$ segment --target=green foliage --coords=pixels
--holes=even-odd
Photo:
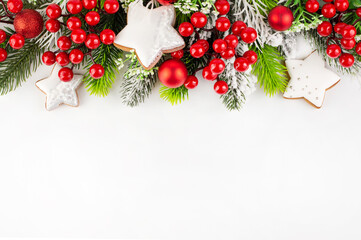
[[[221,76],[222,80],[226,81],[229,86],[229,89],[227,93],[221,96],[222,101],[226,108],[231,111],[236,110],[240,110],[245,103],[246,99],[246,97],[240,87],[243,81],[248,81],[249,83],[248,76],[245,74],[236,72],[234,77],[233,78],[229,78]],[[236,87],[233,87],[232,81],[236,81]]]
[[[307,28],[311,28],[312,27],[317,26],[321,18],[320,14],[316,12],[317,13],[311,13],[307,11],[306,11],[305,7],[304,7],[307,0],[287,0],[285,4],[287,7],[291,8],[295,17],[292,28],[289,30],[292,31],[297,28],[299,25],[303,25]]]
[[[170,102],[173,105],[180,103],[186,99],[188,99],[188,89],[187,89],[183,86],[182,86],[178,88],[169,88],[165,86],[162,86],[160,90],[160,97],[166,101]]]
[[[275,94],[280,92],[284,92],[287,85],[288,80],[287,73],[287,69],[282,63],[284,59],[276,47],[273,47],[269,45],[265,45],[262,51],[254,47],[251,48],[258,54],[258,60],[255,64],[253,68],[253,72],[258,78],[258,82],[262,88],[263,85],[265,93],[271,96]]]

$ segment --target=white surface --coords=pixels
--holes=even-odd
[[[0,98],[1,153],[0,166],[0,237],[33,237],[74,238],[83,237],[147,239],[228,240],[357,240],[361,239],[361,173],[361,151],[360,147],[361,125],[361,90],[358,81],[345,78],[327,93],[323,109],[317,110],[302,100],[285,100],[279,95],[272,98],[265,97],[261,89],[252,95],[244,109],[239,112],[227,112],[213,91],[211,82],[201,81],[199,87],[190,93],[190,100],[174,108],[159,99],[156,89],[149,100],[138,108],[130,109],[120,103],[118,81],[108,97],[103,99],[89,96],[84,89],[80,90],[80,108],[63,107],[48,113],[44,108],[45,95],[34,87],[35,81],[46,76],[51,68],[44,67],[18,90]]]

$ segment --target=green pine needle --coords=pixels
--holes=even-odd
[[[160,97],[166,101],[170,102],[173,105],[180,103],[186,99],[188,99],[188,89],[187,89],[183,86],[182,86],[178,88],[169,88],[165,86],[162,86],[160,90]]]

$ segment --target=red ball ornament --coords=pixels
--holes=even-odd
[[[171,56],[176,59],[181,59],[184,55],[184,50],[181,50],[173,52],[172,51]]]
[[[215,58],[217,59],[213,59],[210,63],[209,66],[211,71],[216,74],[218,75],[222,73],[225,69],[225,64],[223,60],[219,59]]]
[[[74,43],[79,44],[83,43],[84,42],[86,38],[86,34],[85,30],[81,29],[76,29],[72,31],[71,35],[71,39]]]
[[[235,21],[237,22],[234,22],[232,26],[232,30],[233,34],[237,36],[241,36],[241,32],[247,28],[247,26],[244,22],[240,21]]]
[[[342,29],[341,33],[343,37],[343,38],[347,39],[351,39],[355,37],[357,33],[357,31],[355,27],[351,25],[347,25]]]
[[[216,29],[221,32],[225,32],[230,29],[231,25],[231,23],[229,19],[225,17],[221,17],[216,20]]]
[[[92,33],[88,35],[87,36],[85,41],[85,45],[90,49],[95,49],[99,47],[101,42],[100,43],[100,39],[98,35],[93,33]]]
[[[157,0],[160,4],[166,6],[166,5],[170,5],[178,1],[176,0]]]
[[[0,29],[0,44],[4,42],[5,42],[5,41],[7,37],[6,32],[5,31]]]
[[[221,39],[218,39],[214,41],[213,44],[213,48],[216,53],[221,53],[226,50],[228,46],[227,47],[227,42],[225,40]]]
[[[0,49],[0,62],[4,62],[7,58],[7,51],[5,49],[1,48]]]
[[[227,83],[224,81],[217,81],[214,86],[214,89],[216,93],[222,95],[227,93],[229,88]]]
[[[9,45],[14,49],[20,49],[24,46],[25,42],[25,38],[20,34],[15,34],[11,36],[9,40]]]
[[[46,65],[50,66],[54,64],[56,60],[56,56],[55,56],[54,52],[48,51],[46,53],[45,51],[43,55],[42,56],[42,62]]]
[[[271,27],[276,30],[279,31],[284,31],[289,29],[292,25],[292,23],[294,19],[292,11],[288,8],[284,6],[277,6],[271,10],[268,16],[268,21]]]
[[[199,58],[203,57],[206,52],[204,46],[198,43],[193,44],[190,48],[190,52],[191,56],[195,58]]]
[[[332,44],[328,46],[326,52],[329,57],[333,58],[337,58],[341,55],[342,51],[340,47],[336,44]]]
[[[104,9],[107,13],[112,14],[116,13],[119,9],[120,6],[118,0],[106,0],[104,4]]]
[[[64,67],[59,70],[58,75],[59,79],[64,82],[68,82],[72,80],[73,78],[73,71],[69,68],[68,67]]]
[[[348,39],[342,38],[340,42],[341,42],[341,45],[344,49],[349,50],[353,49],[355,47],[356,43],[355,39],[354,38],[350,39]]]
[[[227,43],[228,47],[235,48],[238,46],[239,42],[238,38],[234,35],[229,35],[224,38],[224,39],[226,42]]]
[[[336,10],[341,12],[346,11],[349,7],[349,1],[347,0],[335,0],[335,4]]]
[[[361,7],[360,7],[356,9],[356,12],[357,16],[361,18]]]
[[[207,40],[201,39],[196,42],[196,43],[200,44],[204,47],[206,52],[208,52],[208,51],[210,47],[209,42]]]
[[[215,2],[215,6],[220,15],[224,15],[228,14],[228,13],[230,10],[230,5],[228,1],[226,0],[218,0]]]
[[[90,10],[96,7],[97,5],[97,0],[82,0],[82,3],[85,9]]]
[[[361,42],[357,43],[355,50],[358,55],[361,55]]]
[[[194,27],[199,28],[204,28],[207,23],[207,16],[203,13],[199,12],[195,12],[191,17],[191,23],[192,23]]]
[[[192,35],[194,31],[194,28],[192,24],[188,22],[185,22],[181,23],[178,29],[179,32],[181,36],[186,37],[188,37]]]
[[[342,31],[343,29],[347,24],[343,22],[338,22],[340,23],[335,24],[334,29],[336,33],[341,34],[342,34]]]
[[[69,64],[70,62],[68,54],[65,52],[59,52],[56,56],[56,62],[61,66],[65,66]]]
[[[221,57],[224,59],[230,59],[235,56],[236,52],[234,48],[228,47],[226,50],[221,53]]]
[[[23,4],[22,0],[9,0],[7,3],[7,7],[10,12],[15,13],[19,13],[23,8]]]
[[[212,72],[209,66],[207,66],[203,69],[202,74],[202,75],[204,79],[209,81],[213,81],[217,79],[218,75]]]
[[[248,63],[251,65],[255,64],[257,61],[258,57],[257,53],[251,50],[246,51],[243,55],[243,57],[247,59]]]
[[[25,9],[17,14],[15,17],[14,22],[14,27],[16,32],[22,35],[26,38],[29,39],[37,37],[42,32],[44,23],[42,16],[37,11],[30,9]]]
[[[82,51],[78,49],[73,49],[69,54],[69,60],[74,64],[78,64],[82,62],[84,57],[84,55]]]
[[[323,6],[321,11],[323,16],[327,18],[331,18],[335,16],[336,14],[336,8],[332,3],[328,3]]]
[[[339,61],[341,65],[342,66],[346,68],[349,68],[353,66],[355,60],[353,55],[348,53],[344,53],[340,56]]]
[[[103,44],[109,45],[114,43],[115,35],[114,31],[113,31],[110,29],[104,29],[100,34],[100,40],[101,40]]]
[[[234,65],[235,70],[239,72],[243,72],[247,71],[249,67],[249,63],[247,59],[243,57],[240,57],[235,60]]]
[[[193,89],[197,87],[198,85],[198,81],[197,77],[193,76],[188,76],[186,82],[185,80],[184,86],[188,89]]]
[[[46,13],[48,17],[52,19],[56,19],[60,17],[62,12],[62,11],[59,5],[57,4],[50,4],[46,9]]]
[[[318,1],[316,0],[308,0],[306,3],[305,8],[308,12],[313,13],[317,12],[319,9],[320,5]]]
[[[81,20],[77,17],[70,17],[67,21],[67,23],[66,23],[69,30],[73,31],[73,30],[81,28],[82,24]]]
[[[67,4],[66,5],[68,11],[72,14],[77,14],[81,12],[83,7],[82,2],[79,0],[68,0]]]
[[[90,67],[89,72],[90,76],[95,79],[99,79],[103,77],[105,72],[104,67],[102,65],[98,64],[95,64]]]
[[[317,30],[318,34],[324,37],[329,36],[332,32],[333,28],[331,23],[327,21],[326,21],[322,22],[322,23],[318,25]]]
[[[87,25],[93,26],[97,25],[100,21],[100,16],[98,12],[94,11],[91,11],[87,13],[85,17],[85,21],[89,24]]]
[[[183,85],[187,79],[188,75],[188,73],[187,69],[185,65],[182,61],[175,59],[171,59],[162,63],[158,71],[158,76],[161,83],[165,86],[169,88],[177,88]]]
[[[241,32],[241,37],[242,41],[248,44],[253,43],[257,38],[257,33],[255,29],[250,27],[248,27]]]
[[[70,49],[72,43],[71,42],[70,38],[66,36],[62,36],[58,39],[57,44],[57,45],[61,50],[66,51]]]
[[[60,22],[58,20],[54,19],[50,19],[46,21],[45,25],[47,30],[52,33],[58,32],[60,29]]]

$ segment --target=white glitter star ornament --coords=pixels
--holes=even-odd
[[[75,74],[72,80],[68,82],[64,82],[59,79],[58,74],[59,71],[62,67],[56,64],[53,69],[50,76],[46,78],[40,80],[35,83],[38,89],[42,91],[46,96],[45,108],[49,111],[53,110],[63,104],[73,107],[77,107],[79,104],[78,95],[76,90],[82,82],[83,76]]]
[[[135,51],[138,59],[144,68],[148,70],[154,67],[158,62],[164,53],[169,53],[183,49],[185,47],[185,43],[183,39],[173,27],[176,17],[175,9],[173,5],[169,5],[163,6],[153,9],[153,5],[151,9],[148,8],[149,4],[145,7],[143,4],[143,0],[136,0],[129,5],[127,20],[128,21],[127,26],[115,37],[114,45],[118,48],[124,51]],[[154,4],[151,0],[150,4]]]
[[[326,90],[330,89],[337,84],[340,80],[339,76],[330,70],[325,67],[325,63],[321,57],[316,51],[315,51],[303,60],[286,60],[286,66],[288,70],[289,74],[291,78],[283,97],[287,99],[299,99],[303,98],[312,105],[317,108],[321,108],[324,100]]]

